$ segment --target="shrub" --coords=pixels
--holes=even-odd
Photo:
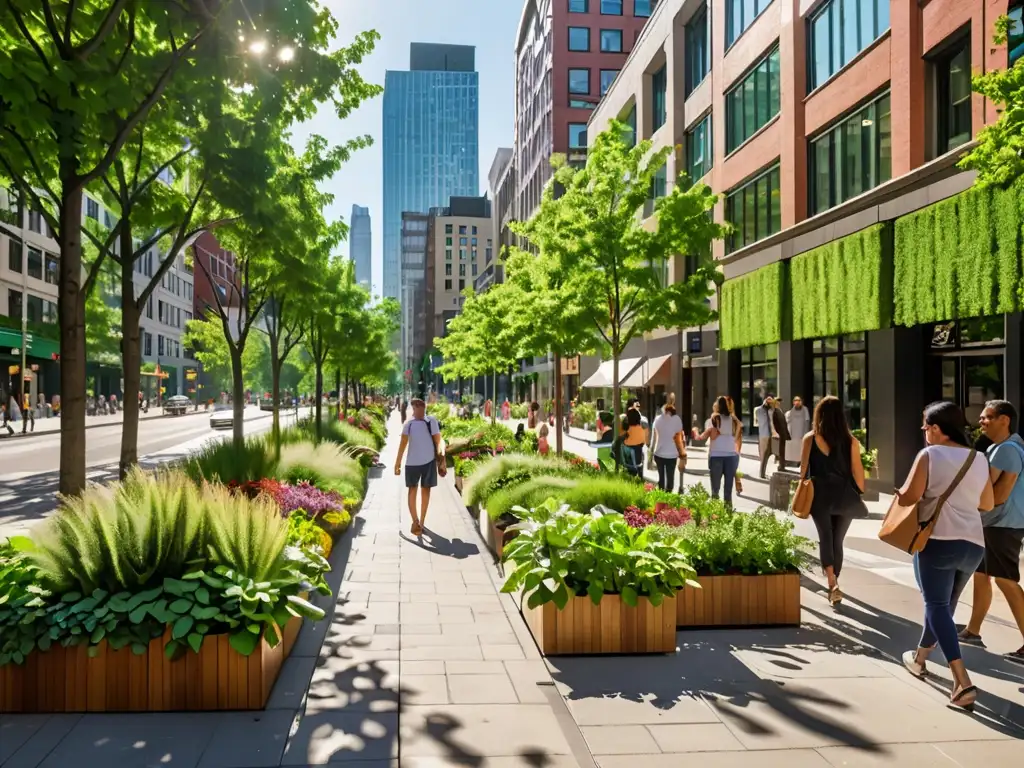
[[[302,510],[314,518],[332,512],[341,512],[344,508],[344,499],[337,491],[323,491],[307,483],[300,483],[296,485],[283,485],[276,498],[282,513],[286,515],[298,510]]]
[[[210,442],[183,463],[182,468],[186,475],[197,485],[201,485],[204,481],[241,484],[276,476],[276,462],[263,438],[248,438],[239,449],[232,441]]]
[[[529,509],[540,505],[549,498],[560,499],[576,486],[579,481],[564,477],[549,475],[543,475],[526,479],[521,482],[506,486],[488,498],[486,508],[489,517],[494,521],[510,513],[517,507]]]
[[[624,475],[603,475],[589,477],[583,482],[579,482],[567,493],[558,499],[574,509],[590,509],[598,505],[620,512],[631,506],[642,506],[645,493],[643,486],[636,480]]]
[[[358,489],[358,496],[361,500],[365,471],[351,451],[329,443],[324,443],[318,446],[308,443],[296,443],[282,448],[278,472],[279,478],[293,485],[305,481],[325,490],[335,490],[347,496],[345,489]]]
[[[522,420],[528,418],[528,405],[524,403],[519,404],[515,403],[510,405],[510,415],[512,419]]]
[[[588,425],[596,424],[597,414],[596,404],[587,402],[579,402],[572,408],[571,415],[571,426],[578,428],[583,428]]]
[[[383,445],[384,437],[379,438],[368,428],[363,428],[345,421],[331,421],[329,430],[332,442],[368,449],[374,451],[379,451]]]
[[[540,475],[570,475],[568,464],[556,459],[507,453],[487,461],[481,462],[467,478],[463,491],[463,495],[468,505],[485,505],[488,498],[503,487]]]
[[[426,405],[426,414],[440,421],[447,421],[451,415],[450,406],[446,403],[435,403]]]
[[[504,549],[504,560],[514,566],[501,590],[509,594],[522,590],[530,609],[553,601],[561,610],[573,596],[587,595],[597,605],[605,594],[618,594],[627,605],[635,606],[642,595],[658,606],[666,596],[672,596],[686,584],[697,585],[691,579],[696,575],[679,547],[676,529],[666,528],[634,529],[620,516],[597,507],[584,515],[550,500],[532,510],[516,509],[523,521],[509,528],[519,533]]]

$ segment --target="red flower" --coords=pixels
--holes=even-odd
[[[647,484],[646,482],[643,489],[647,492],[653,491],[655,486],[653,484],[648,482]]]

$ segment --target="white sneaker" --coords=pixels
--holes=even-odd
[[[925,663],[917,663],[917,652],[913,650],[903,652],[902,661],[904,666],[910,674],[919,679],[925,678],[928,673]]]

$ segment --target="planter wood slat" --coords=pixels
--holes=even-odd
[[[198,654],[187,651],[182,658],[172,661],[165,657],[164,648],[171,639],[169,628],[162,637],[151,640],[145,653],[137,656],[128,647],[114,652],[105,642],[99,644],[97,655],[90,658],[86,645],[66,648],[55,646],[45,652],[32,652],[21,667],[11,664],[0,668],[0,713],[141,712],[178,711],[255,710],[265,707],[284,660],[294,646],[302,620],[292,619],[283,632],[284,640],[273,649],[262,640],[253,655],[243,656],[231,649],[228,635],[209,636]]]
[[[665,598],[660,606],[656,607],[643,597],[635,608],[625,605],[618,595],[605,595],[596,607],[588,597],[573,597],[561,611],[552,602],[532,609],[523,604],[522,613],[543,655],[673,653],[676,649],[676,598]]]
[[[800,576],[796,573],[781,574],[748,576],[742,575],[700,576],[697,581],[702,585],[701,589],[685,588],[678,593],[676,600],[676,627],[799,625],[801,620],[800,605]]]

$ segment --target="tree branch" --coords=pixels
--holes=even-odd
[[[118,19],[126,6],[128,0],[115,0],[111,6],[96,32],[93,36],[82,44],[72,49],[71,53],[74,58],[84,61],[96,52],[111,33],[116,25]]]
[[[73,25],[73,19],[77,9],[77,0],[69,0],[65,16],[64,35],[64,44],[68,50],[71,46],[71,36]]]
[[[54,70],[44,52],[25,24],[21,15],[14,6],[11,0],[7,0],[7,5],[13,16],[19,29],[23,36],[33,49],[40,60],[50,75],[54,75]]]
[[[64,46],[61,34],[58,29],[51,5],[49,0],[42,0],[43,14],[47,29],[57,49],[63,58],[67,53],[67,48]]]

